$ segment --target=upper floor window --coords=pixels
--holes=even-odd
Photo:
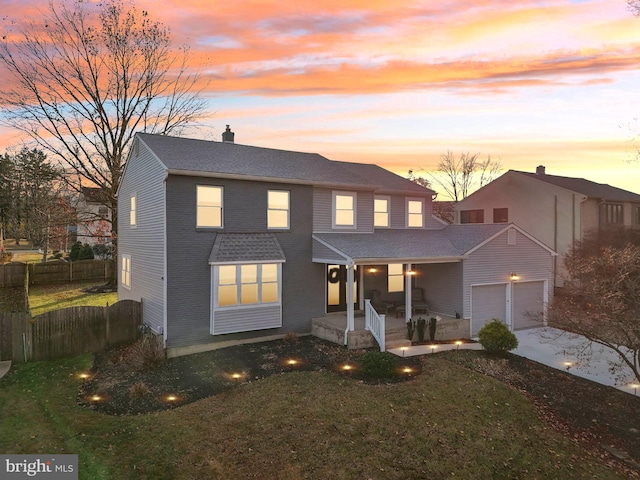
[[[136,212],[137,214],[137,201],[136,194],[132,194],[130,198],[130,225],[131,227],[135,227],[137,223]]]
[[[390,227],[389,212],[390,198],[385,196],[375,196],[374,201],[374,227]]]
[[[601,225],[618,224],[623,224],[623,204],[601,204],[600,207],[600,221]]]
[[[98,209],[98,215],[104,218],[105,217],[107,217],[108,213],[108,208],[105,206],[99,206]]]
[[[460,211],[460,224],[473,223],[484,223],[484,210],[480,209],[474,210],[464,210]]]
[[[280,269],[277,263],[264,264],[221,265],[217,267],[217,306],[222,307],[276,303],[280,303]]]
[[[207,186],[197,185],[197,227],[222,227],[223,218],[222,214],[223,210],[223,188],[218,186]]]
[[[286,191],[268,190],[268,197],[267,224],[269,229],[289,229],[289,224],[290,192]]]
[[[508,208],[494,208],[493,211],[493,223],[508,223]]]
[[[333,227],[342,228],[355,228],[356,224],[356,194],[347,192],[333,192]]]
[[[130,290],[131,286],[131,259],[130,255],[122,255],[121,272],[121,285]]]
[[[424,217],[423,213],[424,209],[424,200],[420,199],[408,199],[407,202],[407,227],[414,228],[422,228],[424,225]]]

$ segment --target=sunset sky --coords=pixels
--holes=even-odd
[[[136,5],[149,10],[152,16],[170,26],[175,45],[189,44],[194,66],[209,80],[207,92],[211,117],[195,136],[219,141],[226,124],[231,125],[237,143],[319,153],[331,159],[375,163],[400,174],[433,169],[441,153],[479,152],[500,160],[504,169],[535,171],[536,165],[545,165],[548,174],[582,177],[640,193],[640,162],[635,160],[640,138],[640,44],[640,18],[633,17],[624,0],[515,0],[407,1],[346,0],[277,2],[245,0],[224,1],[201,0],[139,0]],[[0,0],[2,20],[20,23],[26,15],[36,19],[47,8],[48,0]],[[0,152],[20,142],[16,132],[0,129]]]

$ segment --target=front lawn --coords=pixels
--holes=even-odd
[[[104,281],[97,282],[85,282],[48,285],[34,285],[29,287],[29,303],[32,316],[36,316],[52,310],[60,309],[77,306],[105,306],[107,303],[111,305],[117,302],[117,293],[89,293],[82,291],[90,287],[104,284]]]
[[[235,386],[213,396],[168,410],[144,415],[123,416],[109,415],[77,405],[82,380],[77,376],[92,366],[92,357],[87,355],[55,361],[16,365],[0,383],[0,450],[4,453],[75,453],[80,455],[80,479],[158,479],[217,478],[311,479],[516,478],[609,479],[626,478],[605,455],[558,432],[540,416],[538,409],[527,396],[493,378],[477,373],[436,354],[424,357],[422,373],[405,382],[370,384],[329,369],[277,373],[261,378],[243,377]],[[222,366],[212,359],[209,364],[212,379]],[[202,356],[194,356],[200,363],[206,358]],[[225,354],[232,358],[233,347]]]

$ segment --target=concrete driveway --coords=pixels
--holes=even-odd
[[[640,393],[640,385],[633,387],[637,382],[630,368],[625,365],[620,365],[619,356],[609,349],[591,342],[584,337],[548,327],[516,331],[515,333],[520,344],[512,353],[558,369],[565,370],[572,374],[606,385],[611,386],[632,394]],[[580,352],[589,352],[588,361],[584,359]],[[613,365],[617,365],[615,375],[610,370]]]

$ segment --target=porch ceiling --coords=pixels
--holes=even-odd
[[[337,257],[344,259],[345,263],[367,264],[390,263],[432,263],[455,262],[461,261],[464,257],[462,252],[439,230],[386,230],[376,232],[372,234],[348,233],[319,233],[313,235],[313,241],[318,243],[334,252]],[[325,258],[314,258],[313,262],[326,263]]]

